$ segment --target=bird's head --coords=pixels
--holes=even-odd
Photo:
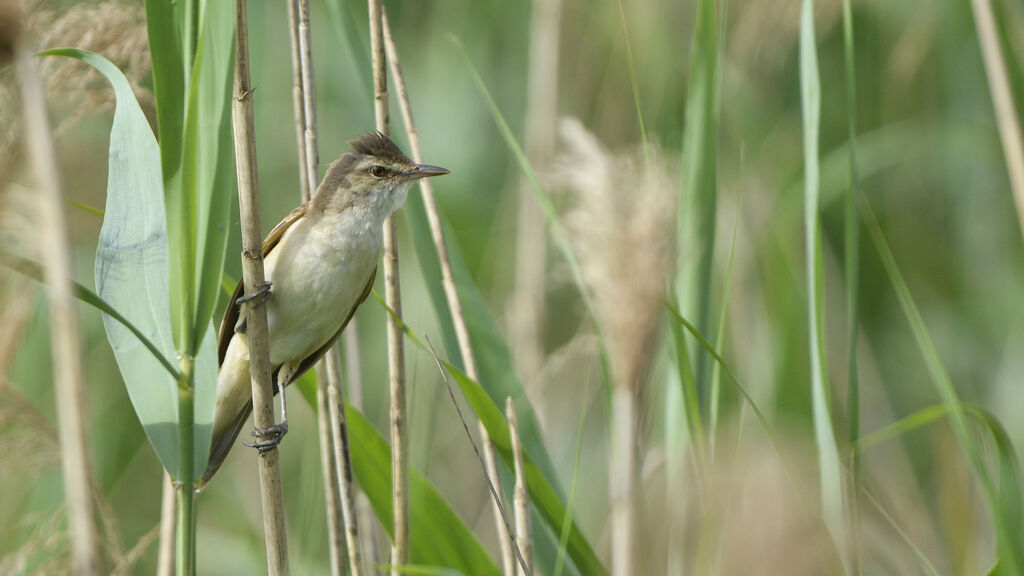
[[[425,177],[447,174],[448,170],[440,167],[415,163],[406,156],[390,138],[379,132],[372,132],[349,142],[353,150],[344,154],[330,166],[313,199],[313,207],[328,210],[343,210],[350,207],[361,207],[385,217],[393,213],[403,205],[410,187],[415,180]]]

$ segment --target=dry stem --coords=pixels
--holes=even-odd
[[[331,427],[331,439],[335,453],[335,482],[340,488],[340,497],[345,529],[345,539],[348,548],[349,568],[351,576],[360,576],[362,572],[362,564],[355,499],[355,492],[342,387],[338,384],[341,380],[338,351],[335,346],[325,357],[324,363],[326,366],[329,385],[327,403]]]
[[[472,379],[479,381],[480,377],[457,287],[455,282],[444,232],[432,185],[429,179],[421,179],[419,182],[432,237],[440,262],[443,286],[453,322],[460,351],[467,373]],[[382,10],[382,22],[386,53],[396,87],[401,111],[414,162],[425,163],[398,55],[386,13]],[[503,562],[504,573],[509,576],[514,573],[514,559],[510,540],[506,535],[500,513],[499,503],[494,501],[494,516]],[[487,473],[500,483],[495,450],[485,427],[480,423],[479,430],[483,442]]]
[[[247,26],[247,0],[236,0],[237,31],[236,36],[236,62],[232,111],[243,249],[242,265],[245,294],[252,295],[265,280],[263,262],[257,179],[257,170],[252,91],[250,83]],[[273,447],[259,452],[259,464],[269,575],[274,576],[288,574],[287,542],[278,448]],[[266,309],[260,305],[247,306],[247,335],[250,353],[254,424],[258,429],[269,429],[275,424]]]
[[[70,252],[62,205],[59,171],[46,108],[44,93],[32,55],[22,44],[15,45],[18,76],[20,80],[26,131],[36,180],[40,193],[40,230],[39,239],[50,306],[51,340],[53,351],[55,396],[62,465],[71,537],[73,570],[76,575],[100,574],[100,549],[95,523],[87,449],[82,369],[80,356],[79,331],[72,289]]]
[[[611,497],[612,563],[612,576],[629,576],[635,573],[636,561],[636,526],[637,506],[636,483],[637,467],[636,432],[637,410],[635,398],[632,390],[626,386],[616,385],[613,394],[613,428],[610,464]]]
[[[403,334],[397,319],[388,316],[388,335],[391,442],[392,446],[393,538],[391,558],[392,576],[400,576],[398,567],[408,562],[409,546],[408,452],[407,452],[405,375]],[[375,117],[377,130],[384,134],[389,134],[389,118],[385,50],[383,36],[383,6],[381,0],[369,0],[369,16],[374,86]],[[401,304],[396,220],[394,215],[387,218],[384,224],[384,269],[386,302],[396,315],[401,319]]]
[[[508,420],[513,454],[515,478],[514,495],[514,505],[516,524],[516,538],[525,562],[518,572],[519,576],[530,576],[534,571],[532,533],[529,496],[526,484],[525,469],[518,426],[514,404],[511,397],[506,398],[506,415]]]
[[[1000,45],[993,11],[989,0],[971,0],[972,8],[998,125],[1022,234],[1024,234],[1024,146],[1019,119],[1013,99],[1005,61]]]
[[[546,260],[546,226],[541,210],[526,178],[521,178],[518,210],[515,269],[515,284],[511,302],[509,332],[517,369],[536,406],[541,412],[543,422],[543,404],[538,402],[540,394],[538,376],[543,362],[544,352],[542,343]],[[541,167],[553,154],[558,88],[558,49],[561,0],[533,0],[530,26],[525,151],[533,166]]]
[[[292,51],[293,81],[293,103],[296,122],[296,134],[299,165],[301,201],[308,202],[319,181],[319,158],[317,140],[315,86],[313,76],[310,47],[309,9],[308,0],[288,0],[288,10]],[[340,386],[337,371],[331,371],[328,360],[324,359],[317,364],[317,383],[318,427],[320,440],[321,466],[324,480],[330,566],[332,576],[344,575],[345,539],[343,529],[342,490],[338,484],[340,448],[334,444],[332,430],[332,411],[329,407],[330,397],[329,388]]]
[[[161,512],[160,535],[158,553],[157,576],[173,576],[175,568],[175,537],[176,525],[175,490],[169,473],[165,469],[162,493]]]

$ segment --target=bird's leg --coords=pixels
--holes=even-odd
[[[235,303],[239,305],[258,299],[259,299],[258,305],[264,302],[270,297],[272,283],[270,280],[265,282],[253,285],[258,289],[253,294],[236,299]]]
[[[281,422],[267,429],[254,428],[250,435],[256,438],[268,438],[251,442],[243,441],[243,445],[256,448],[261,453],[274,449],[279,445],[288,431],[286,384],[291,378],[291,374],[295,372],[286,365],[281,367],[278,373],[278,383],[281,406]]]

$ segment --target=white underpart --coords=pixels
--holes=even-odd
[[[382,225],[385,217],[401,208],[412,182],[402,182],[390,190],[382,190],[339,213],[324,213],[317,217],[305,216],[289,228],[264,262],[266,279],[272,283],[271,296],[266,303],[270,341],[270,357],[272,369],[282,368],[282,372],[295,370],[302,360],[324,345],[337,331],[355,305],[379,259],[382,242]],[[251,399],[251,386],[249,381],[247,341],[242,334],[235,334],[229,344],[218,380],[215,434]]]

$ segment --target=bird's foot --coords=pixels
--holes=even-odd
[[[254,428],[250,435],[261,440],[251,442],[243,441],[243,445],[257,449],[261,454],[277,448],[288,431],[288,425],[287,420],[283,420],[282,422],[267,429]]]
[[[236,299],[235,303],[239,305],[256,300],[255,305],[263,304],[270,297],[272,282],[267,281],[254,285],[257,289],[253,294]]]

